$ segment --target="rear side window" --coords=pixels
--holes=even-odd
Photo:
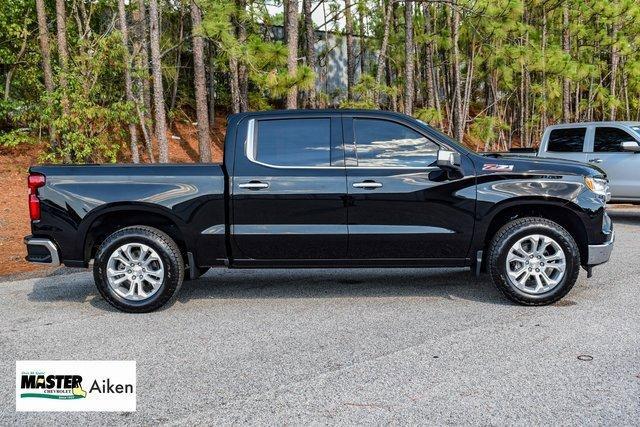
[[[582,152],[583,148],[586,131],[586,128],[569,128],[565,129],[555,129],[551,131],[547,147],[547,151],[554,152]]]
[[[438,146],[417,132],[403,125],[390,121],[371,119],[354,119],[354,133],[356,145],[356,150],[359,167],[427,167],[434,162],[437,156]]]
[[[313,119],[294,119],[260,120],[256,122],[256,141],[254,146],[253,159],[259,162],[279,166],[330,166],[331,146],[330,140],[331,136],[331,122],[329,118],[315,118]]]
[[[636,141],[631,135],[622,129],[610,127],[597,127],[596,129],[594,141],[594,152],[619,152],[626,151],[621,148],[621,142],[632,141]]]

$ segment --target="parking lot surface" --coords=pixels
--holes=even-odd
[[[142,315],[117,313],[98,295],[89,272],[0,282],[0,424],[149,424],[312,423],[367,424],[371,423],[488,424],[639,424],[640,412],[640,210],[614,210],[617,243],[610,262],[595,269],[591,280],[583,270],[574,289],[560,303],[545,307],[524,307],[511,304],[493,287],[487,275],[477,279],[465,269],[245,270],[214,270],[198,281],[185,283],[175,304],[161,311]],[[28,359],[137,360],[137,413],[15,413],[15,361]]]

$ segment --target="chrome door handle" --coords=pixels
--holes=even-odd
[[[602,163],[603,160],[599,158],[595,158],[587,160],[592,163]]]
[[[352,184],[354,188],[359,188],[370,189],[379,188],[383,186],[383,184],[378,182],[372,181],[365,181],[363,182],[357,182]]]
[[[243,183],[239,184],[239,188],[254,190],[256,190],[265,189],[269,187],[269,184],[267,183],[256,181],[250,181],[252,182]]]

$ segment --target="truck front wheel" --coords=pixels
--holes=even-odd
[[[106,238],[96,253],[93,270],[95,282],[100,293],[104,299],[119,310],[127,312],[150,312],[164,305],[176,295],[183,281],[185,266],[180,250],[174,240],[165,233],[152,227],[142,226],[133,226],[118,230]]]
[[[506,224],[496,233],[491,242],[489,250],[488,263],[489,272],[496,287],[512,301],[525,305],[546,305],[558,301],[570,291],[577,279],[580,266],[580,254],[578,246],[569,232],[557,223],[543,218],[529,217],[514,220]]]

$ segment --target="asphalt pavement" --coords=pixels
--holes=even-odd
[[[591,280],[583,270],[574,289],[560,302],[548,307],[524,307],[511,304],[498,293],[486,275],[477,280],[467,269],[243,270],[214,270],[198,281],[185,283],[175,304],[160,311],[139,316],[115,311],[98,295],[88,271],[52,275],[48,277],[0,280],[0,425],[53,423],[102,425],[127,424],[380,424],[488,424],[639,425],[640,417],[640,210],[617,210],[613,212],[617,241],[610,263],[595,269]],[[15,361],[28,359],[137,360],[137,411],[133,413],[15,413]]]

